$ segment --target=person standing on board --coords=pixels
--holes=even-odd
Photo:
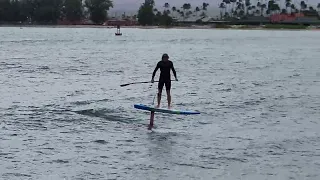
[[[158,85],[158,92],[157,97],[158,103],[156,107],[159,108],[160,106],[162,91],[164,85],[165,85],[167,94],[168,108],[169,110],[171,107],[171,96],[170,92],[171,88],[171,77],[170,70],[172,70],[176,81],[178,81],[174,67],[172,61],[169,60],[169,58],[168,54],[163,54],[162,56],[162,60],[158,62],[156,67],[153,72],[151,81],[153,84],[155,75],[158,69],[160,69],[160,75]]]

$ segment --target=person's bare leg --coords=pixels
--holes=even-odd
[[[167,94],[168,108],[169,110],[171,107],[171,97],[170,90],[166,90]]]
[[[159,88],[157,96],[157,104],[156,108],[159,108],[160,106],[161,98],[161,94],[162,92]]]

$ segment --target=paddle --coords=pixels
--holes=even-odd
[[[124,84],[119,85],[122,87],[127,86],[133,84],[147,83],[151,83],[151,81],[145,81],[141,82],[136,82]],[[159,81],[155,81],[153,82],[157,82]]]
[[[119,85],[122,87],[127,86],[132,84],[136,84],[147,83],[151,83],[151,81],[145,81],[141,82],[136,82],[124,84]],[[158,81],[153,81],[156,82],[160,82]],[[172,80],[170,81],[174,81],[176,80]]]

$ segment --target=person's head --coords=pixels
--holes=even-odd
[[[162,60],[165,61],[169,60],[169,58],[168,53],[167,55],[166,53],[162,55]]]

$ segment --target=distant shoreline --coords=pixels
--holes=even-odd
[[[180,26],[171,26],[167,27],[161,26],[122,26],[119,28],[124,29],[128,28],[145,29],[224,29],[245,30],[320,30],[320,27],[317,27],[311,28],[307,26],[297,25],[291,25],[278,24],[274,25],[259,26],[237,25],[227,25],[219,27],[215,27],[207,25],[202,25]],[[27,27],[36,28],[98,28],[113,29],[117,28],[115,26],[97,25],[28,25],[8,24],[1,24],[0,27],[12,27],[29,28]]]

